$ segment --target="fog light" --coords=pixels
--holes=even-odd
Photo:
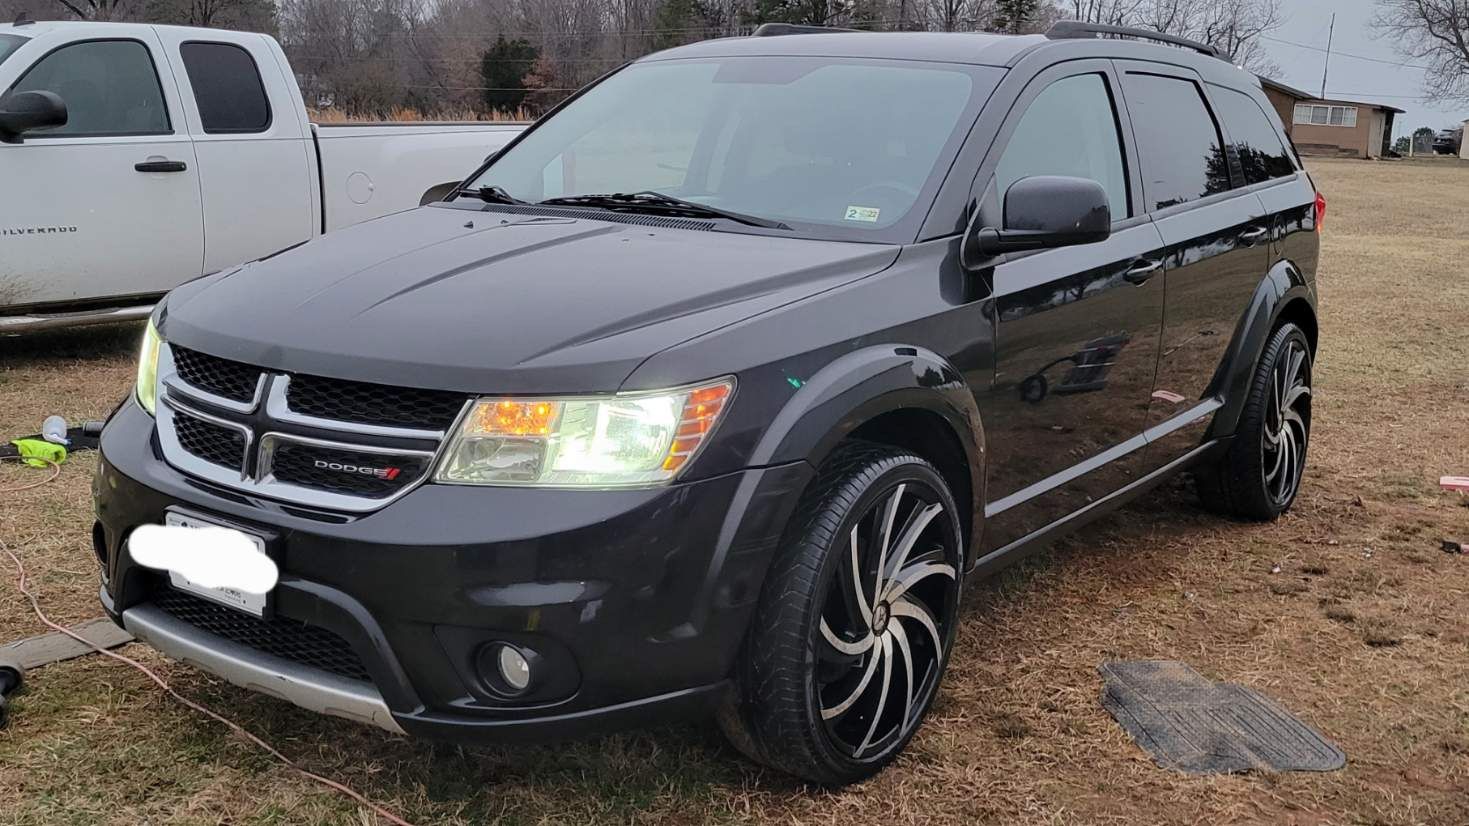
[[[526,690],[530,684],[531,678],[531,667],[527,658],[517,649],[511,645],[501,644],[498,651],[497,660],[499,675],[506,688],[515,693],[520,693]]]

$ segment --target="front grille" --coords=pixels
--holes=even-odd
[[[156,606],[169,615],[204,631],[249,648],[303,665],[313,667],[353,680],[369,681],[369,675],[362,661],[342,637],[324,628],[281,617],[261,619],[171,588],[161,588],[154,598]]]
[[[272,453],[271,472],[275,479],[285,483],[339,494],[378,498],[385,498],[414,483],[426,470],[426,462],[419,458],[404,456],[385,456],[369,453],[331,449],[302,443],[283,442],[276,445]]]
[[[175,368],[180,378],[190,385],[218,396],[242,403],[253,401],[262,370],[259,368],[180,347],[173,347],[172,352]]]
[[[217,425],[178,410],[173,417],[175,434],[183,450],[209,463],[237,471],[243,468],[245,445],[244,435],[238,430]]]
[[[465,404],[468,396],[460,393],[399,387],[311,376],[292,376],[287,393],[287,402],[292,411],[315,417],[362,424],[430,430],[445,430],[451,425]]]

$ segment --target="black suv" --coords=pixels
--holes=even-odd
[[[118,622],[163,652],[305,707],[416,735],[473,741],[557,737],[714,712],[734,743],[751,757],[821,784],[855,782],[890,762],[915,732],[939,689],[966,585],[1181,470],[1193,469],[1206,506],[1240,517],[1269,520],[1289,508],[1300,484],[1311,423],[1311,366],[1317,343],[1314,279],[1324,207],[1255,79],[1201,45],[1134,31],[1065,23],[1044,36],[814,32],[789,26],[663,51],[614,72],[543,117],[444,201],[341,231],[270,258],[182,285],[161,304],[147,330],[136,392],[109,420],[95,490],[104,606]],[[130,560],[129,531],[146,523],[229,526],[250,536],[282,572],[265,596],[205,588]]]

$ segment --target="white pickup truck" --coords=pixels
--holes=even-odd
[[[331,126],[312,124],[282,48],[269,36],[209,29],[108,23],[26,22],[0,26],[0,333],[141,317],[162,293],[191,278],[300,244],[319,234],[440,198],[524,128],[516,124],[388,124]]]

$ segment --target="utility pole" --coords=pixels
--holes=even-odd
[[[1336,14],[1333,12],[1328,37],[1328,43],[1325,55],[1325,64],[1323,68],[1323,74],[1321,95],[1321,99],[1326,99],[1327,93],[1327,80],[1329,69],[1329,64],[1334,32],[1334,26]]]

